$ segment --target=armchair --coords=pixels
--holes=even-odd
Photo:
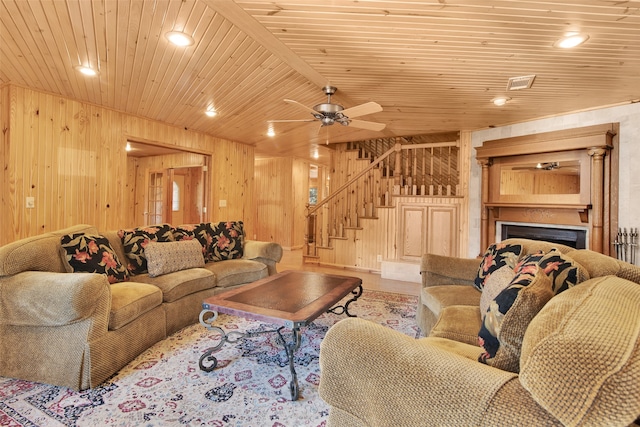
[[[532,320],[523,338],[519,373],[509,372],[478,362],[479,346],[439,337],[415,339],[384,327],[356,318],[344,319],[330,329],[321,345],[320,357],[321,375],[319,394],[330,406],[329,426],[470,426],[474,425],[629,426],[640,414],[640,285],[616,276],[605,276],[588,280],[553,297]]]

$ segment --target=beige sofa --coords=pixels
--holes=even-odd
[[[216,262],[208,262],[201,267],[186,269],[152,277],[148,273],[131,276],[129,281],[110,284],[104,274],[68,273],[60,254],[61,236],[77,233],[106,236],[119,259],[127,259],[118,231],[100,232],[91,225],[79,225],[73,227],[20,240],[0,248],[0,375],[63,386],[78,390],[94,387],[106,380],[147,348],[183,327],[197,322],[203,299],[223,291],[260,279],[276,272],[276,264],[282,258],[282,247],[275,243],[244,240],[244,257]]]
[[[423,286],[418,308],[419,325],[429,337],[415,339],[378,325],[358,319],[345,319],[330,329],[321,345],[320,360],[321,369],[320,396],[331,406],[328,426],[523,425],[627,426],[640,416],[640,268],[588,250],[577,250],[550,243],[514,239],[509,242],[522,244],[526,254],[555,247],[584,268],[590,278],[550,298],[523,328],[515,372],[478,361],[484,350],[478,344],[478,333],[483,323],[479,310],[480,292],[473,287],[480,260],[425,255],[422,264]],[[550,284],[550,278],[536,271],[541,283]]]

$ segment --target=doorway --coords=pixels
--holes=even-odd
[[[182,150],[171,147],[157,146],[147,143],[137,143],[133,145],[130,140],[131,148],[128,152],[128,169],[127,186],[131,189],[129,203],[132,207],[130,221],[132,226],[168,223],[173,225],[194,224],[207,221],[208,192],[209,184],[208,165],[211,159],[210,155]]]

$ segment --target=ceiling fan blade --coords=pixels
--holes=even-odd
[[[350,120],[349,122],[349,126],[358,128],[363,129],[375,131],[379,131],[383,130],[386,126],[385,124],[381,123],[367,121],[357,120]]]
[[[304,119],[290,120],[284,119],[286,120],[268,120],[267,123],[276,123],[295,122],[313,122],[317,120],[315,119]]]
[[[306,106],[294,100],[286,99],[284,99],[284,101],[290,104],[292,104],[304,109],[314,115],[317,114],[318,114],[318,112],[309,107]]]
[[[381,105],[375,102],[370,102],[363,104],[342,110],[341,113],[349,118],[353,118],[383,111],[383,109]]]

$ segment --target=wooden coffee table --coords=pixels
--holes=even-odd
[[[224,292],[204,300],[203,309],[200,314],[200,323],[208,329],[220,332],[220,341],[216,346],[209,349],[200,357],[199,365],[201,370],[209,372],[217,367],[217,359],[212,355],[227,342],[233,343],[239,340],[265,333],[277,333],[286,352],[292,377],[290,388],[292,400],[298,400],[299,390],[294,363],[293,353],[299,348],[301,340],[300,328],[305,327],[323,313],[330,312],[354,317],[348,310],[349,305],[360,297],[363,291],[361,278],[299,271],[285,271],[244,286]],[[280,325],[278,329],[263,331],[242,333],[234,331],[227,333],[219,327],[213,325],[219,313],[233,315]],[[285,328],[291,329],[291,340],[286,340],[282,333]],[[335,305],[350,293],[352,297],[342,306]]]

